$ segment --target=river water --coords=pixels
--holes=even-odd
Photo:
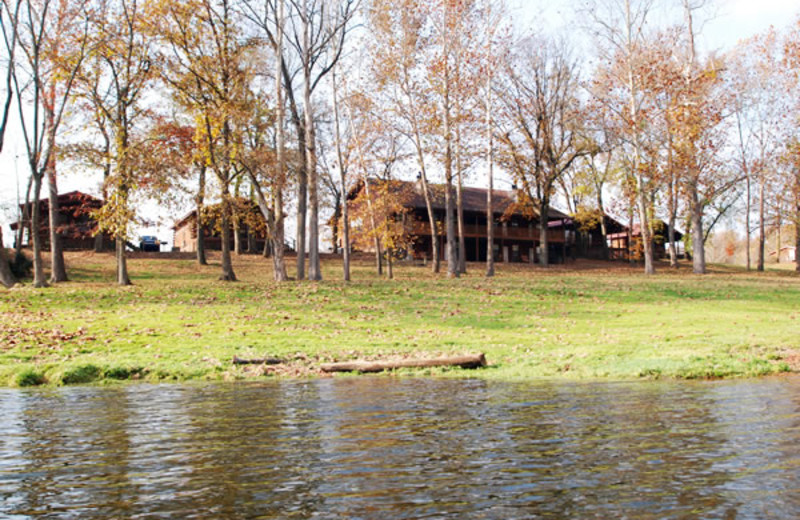
[[[0,518],[200,518],[204,519],[307,518],[387,519],[402,518],[506,519],[525,518],[710,518],[731,519],[800,518],[800,377],[718,382],[554,383],[515,384],[480,381],[377,377],[360,377],[257,384],[134,385],[117,387],[71,387],[30,391],[0,390]]]

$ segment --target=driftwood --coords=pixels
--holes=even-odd
[[[402,368],[415,368],[449,366],[457,366],[472,369],[486,366],[485,354],[481,354],[429,359],[413,359],[393,361],[360,361],[322,364],[321,369],[324,372],[351,372],[355,371],[360,372],[371,373]]]
[[[234,356],[232,361],[234,365],[243,365],[258,364],[275,365],[284,363],[284,360],[277,358],[259,358],[251,359],[241,358]]]

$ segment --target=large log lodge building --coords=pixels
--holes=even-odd
[[[493,248],[495,261],[532,263],[539,260],[540,244],[539,217],[532,211],[526,210],[517,203],[516,191],[493,190],[494,238]],[[445,211],[444,187],[440,185],[429,185],[432,197],[432,207],[437,224],[437,237],[431,235],[427,208],[420,184],[401,181],[393,181],[405,193],[403,203],[409,213],[405,216],[414,245],[411,254],[417,259],[433,259],[433,239],[438,240],[440,256],[443,260],[446,254]],[[579,231],[573,219],[555,208],[551,208],[547,217],[548,223],[547,239],[549,262],[562,263],[569,258],[603,258],[603,237],[599,225],[588,231]],[[488,236],[487,225],[487,188],[463,187],[462,192],[466,260],[470,262],[482,262],[486,260]],[[628,249],[627,241],[618,238],[613,245],[607,241],[610,258],[627,257]],[[606,232],[618,237],[627,236],[627,228],[612,218],[605,215]],[[351,190],[348,196],[348,204],[352,204],[359,196],[364,187],[362,182]],[[371,185],[379,181],[370,180]]]

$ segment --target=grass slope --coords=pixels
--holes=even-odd
[[[72,282],[39,291],[26,286],[0,292],[0,385],[69,384],[121,379],[171,380],[256,378],[267,375],[300,376],[314,374],[322,361],[485,352],[491,366],[481,371],[434,369],[422,373],[504,379],[553,378],[699,378],[751,376],[798,370],[800,278],[787,270],[758,274],[719,267],[707,276],[692,276],[686,266],[676,272],[664,267],[657,276],[645,277],[638,269],[622,264],[580,262],[546,270],[525,265],[500,265],[496,279],[484,279],[482,264],[469,265],[469,274],[455,281],[432,275],[427,267],[398,266],[394,282],[375,276],[370,259],[356,262],[351,284],[340,282],[340,260],[325,259],[322,283],[292,282],[279,285],[272,282],[270,262],[256,255],[234,258],[239,283],[218,282],[218,257],[212,257],[212,265],[203,268],[190,259],[171,256],[134,258],[128,264],[135,285],[126,289],[113,286],[114,258],[107,254],[73,253],[67,259]],[[233,355],[244,357],[276,356],[292,361],[283,367],[231,366]]]

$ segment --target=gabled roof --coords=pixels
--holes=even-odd
[[[464,211],[484,213],[487,211],[487,202],[488,188],[466,187],[462,188],[462,201]],[[517,198],[514,191],[493,189],[493,212],[497,215],[504,215],[516,202]],[[424,211],[427,207],[420,182],[402,181],[391,181],[406,188],[412,194],[407,206]],[[444,184],[434,184],[428,183],[432,198],[431,203],[434,210],[446,210]],[[571,217],[556,209],[551,207],[549,211],[549,220],[560,219],[567,219]],[[362,188],[363,180],[351,189],[348,198],[352,200]],[[369,179],[370,185],[377,185],[377,183],[384,182],[377,179]],[[513,211],[518,214],[522,212]]]
[[[62,215],[70,215],[74,219],[79,217],[88,215],[93,211],[102,207],[103,201],[96,197],[76,190],[75,191],[59,194],[57,198],[58,201],[59,211]],[[41,226],[46,226],[48,221],[46,214],[49,210],[49,198],[45,197],[39,199],[40,212],[45,216]],[[17,230],[21,224],[19,222],[13,222],[10,226],[12,230]],[[89,230],[81,233],[89,233],[93,231],[94,225],[90,226],[79,226],[82,228],[86,228]],[[24,210],[25,203],[19,205],[20,210]],[[67,222],[66,225],[73,226],[73,222]]]
[[[102,200],[98,198],[80,191],[75,190],[70,192],[59,194],[57,198],[60,207],[66,206],[87,205],[99,208],[102,204]],[[40,197],[39,203],[45,207],[49,207],[49,199],[46,197]],[[23,209],[26,204],[23,203],[18,206]]]
[[[193,209],[180,219],[176,221],[172,227],[173,232],[174,231],[192,222],[196,219],[197,211],[196,209]]]

